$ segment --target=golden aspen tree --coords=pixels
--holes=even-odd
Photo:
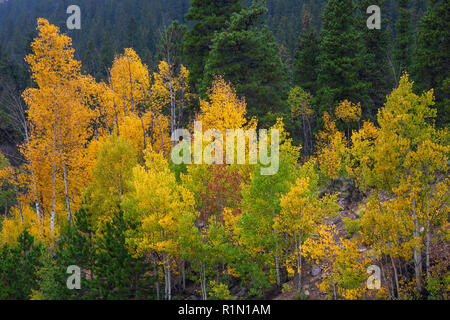
[[[347,142],[345,136],[345,134],[338,130],[336,126],[336,120],[331,120],[330,116],[326,111],[323,116],[324,124],[324,130],[319,132],[316,136],[317,144],[317,157],[320,169],[328,178],[332,179],[336,178],[343,169],[347,160]]]
[[[186,174],[181,175],[182,183],[195,195],[195,207],[199,214],[199,218],[197,222],[197,239],[194,268],[199,275],[202,296],[205,300],[207,296],[207,277],[213,275],[218,276],[226,272],[227,264],[233,262],[232,258],[237,256],[240,249],[230,244],[226,239],[231,234],[230,226],[226,229],[224,216],[231,213],[238,216],[240,209],[240,203],[242,196],[242,186],[250,180],[251,171],[253,166],[249,165],[225,164],[225,156],[222,164],[202,164],[188,165]],[[225,138],[227,129],[235,129],[256,128],[256,121],[248,122],[246,118],[246,104],[244,100],[238,98],[232,86],[221,78],[217,78],[208,93],[209,101],[201,100],[201,110],[196,119],[202,123],[202,133],[214,129]],[[200,147],[202,154],[208,144],[204,139]],[[223,147],[226,143],[224,138],[223,144],[218,147]],[[224,156],[226,152],[225,148],[222,148]],[[245,151],[250,148],[245,144]]]
[[[351,300],[359,299],[363,298],[367,291],[367,268],[370,263],[370,259],[365,255],[359,252],[358,241],[338,238],[338,230],[332,225],[321,225],[316,237],[307,239],[304,244],[302,255],[320,265],[324,274],[321,282],[318,287],[321,291],[326,293],[328,298],[337,299],[340,297]]]
[[[350,125],[352,122],[356,123],[360,120],[362,112],[361,105],[360,103],[355,104],[347,100],[344,100],[336,107],[335,112],[336,117],[341,120],[346,124],[347,128],[347,137],[350,143]]]
[[[80,92],[80,82],[86,81],[81,75],[81,63],[74,59],[74,50],[71,46],[71,40],[68,36],[61,34],[58,28],[52,25],[46,19],[38,19],[38,36],[31,44],[33,52],[26,57],[33,78],[38,88],[29,88],[23,94],[24,99],[28,106],[28,119],[30,123],[30,143],[23,147],[28,151],[24,154],[33,166],[44,210],[50,213],[50,229],[54,230],[58,212],[65,208],[67,212],[67,219],[71,220],[73,205],[79,205],[80,190],[85,184],[79,159],[83,159],[85,146],[89,137],[88,125],[92,116],[91,111],[88,106],[83,103]]]
[[[91,183],[86,190],[86,194],[88,202],[86,206],[90,208],[93,215],[94,220],[100,218],[99,215],[111,217],[119,208],[124,196],[128,193],[130,188],[128,182],[132,175],[132,170],[138,163],[138,155],[136,149],[125,139],[114,134],[106,139],[102,144],[97,156],[96,166],[93,171],[93,178]]]
[[[367,216],[363,216],[363,234],[368,242],[381,246],[382,253],[389,254],[393,258],[400,257],[412,257],[414,263],[417,293],[423,292],[423,265],[427,270],[430,263],[429,259],[432,227],[445,228],[445,218],[448,214],[448,199],[441,190],[448,190],[448,153],[450,148],[442,137],[445,133],[438,131],[431,120],[436,116],[436,111],[430,107],[434,104],[433,90],[426,92],[419,96],[413,92],[413,84],[406,73],[401,79],[399,85],[388,97],[386,104],[378,113],[379,129],[367,124],[355,137],[355,144],[350,153],[355,160],[360,163],[365,160],[360,169],[355,170],[356,165],[350,166],[350,171],[360,177],[360,184],[370,186],[388,193],[394,199],[388,202],[366,206]],[[383,239],[373,238],[372,231],[375,227],[384,229],[378,232],[388,236]],[[393,226],[382,221],[397,221],[405,228],[392,231]]]
[[[141,104],[148,100],[147,95],[149,94],[150,84],[150,78],[147,66],[143,64],[140,58],[134,50],[130,48],[126,48],[124,54],[116,56],[110,71],[110,84],[111,88],[115,94],[118,117],[122,118],[130,114],[138,112],[139,106]]]
[[[176,129],[181,128],[183,121],[184,109],[192,97],[189,88],[189,84],[188,80],[189,76],[189,72],[185,66],[180,65],[178,73],[176,75],[175,66],[165,61],[161,61],[158,66],[158,72],[153,73],[152,94],[152,105],[160,112],[167,108],[170,110],[170,131],[172,136]]]
[[[374,163],[374,144],[378,135],[378,128],[373,123],[364,121],[362,128],[358,131],[353,133],[351,139],[352,143],[349,152],[349,161],[346,167],[347,174],[356,181],[357,186],[363,191],[367,191],[367,186],[373,184],[373,177],[372,170]]]
[[[303,138],[303,148],[308,151],[312,153],[313,151],[312,139],[311,126],[310,120],[314,113],[311,103],[313,97],[310,93],[304,90],[301,87],[297,86],[292,88],[289,94],[288,101],[291,108],[291,112],[292,118],[296,119],[301,118],[302,122]]]
[[[170,134],[169,129],[170,123],[170,119],[163,115],[163,108],[170,100],[170,95],[169,91],[165,91],[161,92],[162,88],[159,82],[151,83],[152,80],[147,67],[133,49],[127,48],[123,54],[116,57],[110,71],[109,86],[102,95],[101,98],[104,103],[104,109],[103,113],[107,119],[108,126],[113,129],[116,134],[126,139],[142,154],[146,148],[150,146],[156,151],[162,151],[167,155],[170,150]],[[183,76],[187,77],[188,71],[183,68]],[[187,81],[184,77],[183,84]]]

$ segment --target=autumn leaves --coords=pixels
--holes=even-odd
[[[302,118],[306,148],[314,154],[300,161],[301,146],[294,146],[281,118],[268,130],[262,131],[271,145],[277,140],[277,174],[267,175],[261,170],[272,163],[250,161],[256,152],[270,154],[264,144],[255,146],[244,132],[256,132],[257,120],[246,118],[246,103],[225,80],[216,78],[193,123],[187,125],[182,112],[193,97],[189,89],[189,71],[182,65],[176,68],[163,60],[152,75],[133,49],[127,49],[115,58],[107,82],[99,82],[81,72],[81,63],[75,59],[70,39],[44,19],[38,19],[39,34],[32,44],[33,53],[27,57],[36,86],[22,93],[27,106],[28,133],[21,149],[27,161],[24,169],[1,168],[0,178],[17,185],[18,203],[13,216],[2,221],[1,244],[13,244],[24,229],[52,248],[61,228],[71,222],[73,214],[81,208],[86,211],[94,233],[111,220],[115,213],[122,212],[126,228],[124,235],[127,252],[151,265],[158,299],[160,282],[164,281],[164,298],[173,298],[174,281],[183,288],[187,276],[198,286],[202,297],[232,298],[227,286],[237,282],[249,289],[248,296],[261,296],[265,289],[294,279],[297,293],[302,294],[305,264],[321,264],[323,275],[317,287],[330,298],[358,299],[371,296],[366,287],[368,263],[393,264],[392,285],[385,279],[379,295],[399,297],[401,292],[401,275],[397,273],[397,266],[413,261],[417,292],[422,291],[431,268],[430,248],[433,242],[448,239],[448,130],[437,130],[431,120],[436,116],[432,91],[417,96],[406,74],[378,114],[378,123],[364,122],[360,125],[361,105],[344,100],[332,111],[323,115],[323,130],[316,133],[315,142],[308,122],[312,113],[311,96],[298,86],[288,96],[293,117]],[[337,195],[327,195],[326,186],[331,179],[350,178],[368,197],[360,208],[360,219],[355,220],[354,237],[346,240],[328,220],[340,212]],[[174,137],[184,124],[184,132],[204,135],[211,129],[217,132],[210,140],[222,140],[218,146],[201,140],[194,148],[178,149]],[[191,163],[170,161],[172,151],[177,150],[183,156],[196,157],[195,148],[203,155],[206,151],[224,161]],[[230,163],[221,152],[231,139],[231,146],[240,145],[242,164]],[[229,129],[243,133],[240,140],[228,135]],[[371,256],[361,251],[361,247],[370,248]],[[203,124],[195,133],[195,122]],[[350,131],[355,122],[360,129]]]

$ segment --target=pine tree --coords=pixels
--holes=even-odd
[[[436,104],[438,115],[436,120],[438,125],[448,125],[450,118],[450,43],[449,39],[450,27],[450,1],[440,1],[441,3],[429,8],[426,14],[421,21],[418,32],[417,43],[417,48],[415,54],[415,63],[414,67],[415,75],[418,84],[422,90],[428,90],[432,88],[435,90]]]
[[[93,282],[93,293],[97,298],[110,300],[123,299],[128,299],[136,297],[142,297],[146,296],[145,287],[150,287],[149,283],[145,283],[149,286],[143,286],[141,282],[145,271],[143,261],[133,258],[127,248],[125,234],[128,227],[123,218],[123,214],[122,210],[117,210],[115,214],[100,227],[95,240],[96,248],[94,255],[95,263],[93,271],[96,276]]]
[[[375,117],[378,109],[384,104],[386,96],[389,92],[390,88],[390,80],[387,76],[391,71],[388,61],[389,44],[388,37],[386,30],[389,22],[383,18],[385,0],[365,0],[358,2],[358,26],[363,31],[361,39],[364,45],[364,53],[363,57],[364,63],[364,67],[362,70],[361,78],[368,83],[368,100],[363,111],[364,117],[370,119]],[[381,30],[367,28],[366,24],[368,16],[366,10],[371,5],[378,5],[382,10]]]
[[[206,63],[203,81],[203,93],[209,88],[215,75],[223,75],[225,79],[235,85],[237,94],[246,98],[248,113],[250,117],[255,116],[259,118],[262,125],[270,125],[274,124],[278,116],[286,111],[287,88],[286,83],[287,75],[283,73],[284,67],[278,54],[279,48],[270,32],[262,19],[267,10],[264,1],[254,1],[250,8],[246,8],[232,16],[229,26],[222,33],[217,33],[213,40],[212,48]]]
[[[305,8],[303,19],[303,26],[302,33],[299,38],[295,55],[293,80],[295,84],[300,86],[303,89],[308,91],[312,94],[316,94],[317,86],[318,58],[319,52],[319,39],[315,30],[312,24],[312,20],[311,13]]]
[[[360,102],[364,104],[368,99],[367,94],[368,88],[368,84],[360,79],[361,72],[364,67],[364,47],[361,38],[361,32],[357,30],[355,18],[355,7],[352,0],[330,0],[325,9],[323,17],[323,29],[321,34],[320,53],[318,58],[320,65],[318,79],[318,83],[320,87],[317,94],[320,106],[319,107],[320,114],[328,110],[332,115],[332,111],[338,103],[346,99],[355,102]]]
[[[241,0],[191,0],[191,6],[185,18],[189,21],[195,21],[192,29],[186,34],[184,50],[187,67],[191,72],[190,82],[194,88],[194,92],[198,92],[201,86],[205,64],[215,31],[221,31],[233,13],[238,12],[241,8]]]
[[[411,62],[412,64],[413,48],[413,35],[411,23],[411,14],[409,6],[411,0],[399,0],[398,3],[399,16],[396,25],[396,33],[394,54],[394,58],[396,66],[396,74],[398,80],[404,72],[410,72]]]
[[[17,245],[9,249],[5,244],[0,250],[0,300],[7,300],[15,299],[22,300],[28,299],[32,296],[32,291],[38,289],[38,279],[37,272],[40,265],[40,257],[42,253],[42,246],[35,243],[34,239],[26,230],[19,235]]]
[[[88,211],[83,208],[75,212],[73,222],[67,225],[60,236],[56,252],[55,268],[56,268],[55,282],[54,286],[47,287],[48,291],[44,291],[41,293],[45,299],[84,299],[90,297],[91,281],[93,278],[92,269],[93,263],[92,228],[88,219],[89,215]],[[67,288],[66,282],[68,277],[67,268],[72,265],[80,267],[81,271],[81,290],[71,290]]]

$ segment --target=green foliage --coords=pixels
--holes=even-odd
[[[436,108],[438,111],[437,124],[441,126],[448,125],[449,121],[450,107],[450,44],[449,40],[450,20],[450,3],[447,1],[440,1],[440,3],[430,7],[421,21],[417,33],[417,46],[415,54],[414,73],[418,85],[421,90],[428,90],[434,88],[436,99]]]
[[[0,178],[0,210],[4,209],[4,214],[7,215],[9,210],[8,209],[13,206],[16,200],[15,199],[16,194],[13,186],[7,181]],[[10,166],[10,164],[7,158],[0,152],[0,170],[4,169]]]
[[[306,10],[303,17],[303,28],[302,33],[299,37],[294,59],[294,65],[293,76],[294,84],[301,86],[304,89],[314,94],[315,94],[318,88],[317,85],[317,74],[319,67],[318,60],[320,39],[319,38],[316,31],[312,25],[312,18],[310,12]]]
[[[190,71],[190,82],[194,90],[198,92],[202,85],[203,74],[212,39],[216,31],[222,31],[227,22],[233,13],[238,12],[241,8],[241,0],[222,0],[218,1],[214,0],[192,0],[190,9],[186,16],[186,20],[195,22],[192,28],[186,35],[184,49],[187,67]]]
[[[88,213],[84,208],[75,213],[72,223],[66,226],[60,236],[54,256],[47,255],[43,257],[43,267],[40,271],[40,288],[36,298],[48,300],[72,300],[87,299],[91,298],[90,294],[91,286],[93,260],[92,231],[88,219]],[[71,275],[67,273],[67,268],[73,265],[80,267],[81,271],[81,289],[76,289],[72,290],[67,288],[67,278]]]
[[[352,238],[360,229],[360,223],[358,219],[354,219],[346,217],[342,219],[345,225],[345,229],[347,230],[347,238]]]
[[[98,155],[97,163],[93,173],[93,180],[87,192],[89,201],[88,206],[94,214],[94,220],[99,217],[95,216],[97,212],[102,215],[109,214],[116,211],[122,200],[123,195],[129,190],[127,180],[131,175],[133,167],[137,165],[137,152],[133,146],[126,140],[113,134],[103,145]]]
[[[93,268],[94,277],[91,294],[99,299],[115,300],[119,299],[146,298],[149,294],[149,288],[152,283],[145,275],[146,269],[145,263],[141,260],[133,258],[126,245],[126,239],[125,235],[128,229],[123,217],[123,212],[120,210],[114,214],[111,220],[105,222],[100,226],[98,231],[94,240],[95,244],[95,264]]]
[[[409,6],[411,0],[399,0],[398,3],[399,17],[396,26],[396,37],[394,53],[394,59],[396,64],[397,72],[397,76],[400,77],[403,72],[411,72],[410,68],[412,61],[411,61],[414,48],[413,47],[413,36],[411,22],[411,14]]]
[[[222,283],[217,283],[211,280],[210,285],[209,300],[233,300],[235,299],[230,293],[227,285]]]
[[[330,0],[325,9],[323,16],[323,28],[321,33],[320,52],[318,59],[320,65],[318,77],[318,85],[319,89],[317,95],[319,102],[319,115],[328,110],[331,115],[335,106],[340,102],[346,99],[353,101],[359,101],[363,103],[368,100],[368,83],[363,79],[360,76],[364,67],[364,44],[361,40],[361,31],[357,27],[356,19],[354,14],[355,10],[355,6],[352,0]]]
[[[40,259],[44,248],[39,244],[35,243],[34,239],[26,230],[18,236],[18,243],[15,247],[9,248],[5,245],[0,250],[0,300],[13,300],[11,299],[23,300],[29,299],[32,295],[32,291],[38,289],[38,270],[41,264]]]

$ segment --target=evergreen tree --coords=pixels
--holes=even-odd
[[[88,222],[88,214],[86,210],[81,209],[74,214],[73,223],[66,226],[58,240],[56,251],[54,257],[44,255],[42,261],[43,267],[39,273],[39,279],[40,289],[38,294],[38,298],[51,300],[86,299],[92,297],[90,291],[91,285],[90,281],[93,277],[92,273],[92,259],[93,251],[91,237],[92,239],[92,232]],[[67,288],[67,279],[71,275],[67,273],[67,268],[73,265],[80,267],[81,271],[81,289],[72,290]]]
[[[9,249],[6,245],[0,249],[0,300],[9,300],[13,299],[24,300],[28,299],[32,296],[32,291],[37,289],[38,285],[38,281],[37,272],[40,265],[40,257],[42,253],[42,246],[35,243],[34,238],[26,230],[19,235],[17,245]]]
[[[115,48],[111,35],[107,32],[105,32],[103,36],[103,39],[102,44],[100,50],[100,59],[101,71],[105,78],[109,77],[108,76],[108,72],[107,71],[111,66],[114,60]]]
[[[398,3],[399,16],[396,25],[396,36],[395,43],[394,56],[396,67],[396,76],[398,80],[404,72],[410,72],[411,63],[413,51],[413,32],[411,24],[411,14],[409,6],[410,0],[399,0]]]
[[[271,33],[265,25],[262,18],[266,11],[265,1],[254,1],[250,8],[245,8],[239,13],[233,15],[227,28],[222,33],[217,33],[213,40],[213,45],[206,64],[203,82],[203,91],[207,91],[216,75],[223,75],[226,80],[234,84],[237,94],[246,98],[248,114],[250,117],[257,116],[261,125],[269,125],[274,123],[277,116],[286,112],[287,84],[285,70],[278,54],[279,49]]]
[[[298,40],[298,44],[295,55],[294,68],[294,74],[293,78],[295,84],[300,86],[311,93],[315,95],[317,87],[316,86],[318,66],[319,44],[319,39],[315,30],[312,24],[312,17],[308,9],[304,9],[303,26],[302,33]]]
[[[187,67],[190,71],[190,82],[195,92],[200,88],[203,76],[204,67],[206,62],[215,31],[221,31],[233,13],[240,11],[241,7],[241,0],[191,0],[191,6],[185,18],[189,21],[195,21],[193,26],[186,36],[184,49]]]
[[[102,69],[100,57],[98,53],[97,49],[93,40],[90,40],[88,43],[87,48],[82,58],[83,65],[83,69],[87,72],[86,73],[91,75],[95,77],[96,78],[100,78],[103,73],[104,75],[103,67]]]
[[[437,123],[442,126],[448,125],[450,113],[450,43],[449,39],[450,33],[450,1],[436,1],[435,6],[430,8],[420,23],[418,34],[414,68],[415,76],[419,86],[423,90],[435,89],[436,105],[438,112]]]
[[[364,45],[364,67],[362,70],[361,78],[368,84],[368,100],[363,111],[364,118],[373,118],[377,115],[377,110],[383,105],[390,90],[391,84],[387,75],[390,74],[390,68],[388,62],[389,43],[386,29],[388,25],[388,21],[383,18],[380,30],[367,28],[366,24],[368,16],[366,12],[367,8],[371,5],[377,5],[381,8],[384,8],[385,0],[363,0],[358,3],[358,26],[362,31],[362,41]]]
[[[320,50],[320,54],[318,58],[320,65],[318,79],[319,90],[317,94],[320,106],[319,109],[320,114],[327,110],[331,113],[335,106],[340,102],[346,99],[355,102],[360,102],[364,104],[368,99],[367,95],[368,84],[360,78],[364,65],[364,46],[361,40],[361,33],[356,27],[355,14],[355,6],[352,0],[330,0],[325,9],[323,17],[323,29],[321,35]]]
[[[146,286],[142,286],[142,281],[147,279],[143,277],[145,270],[143,261],[133,258],[126,247],[125,240],[125,233],[128,229],[123,217],[123,210],[118,210],[113,216],[111,221],[107,221],[100,229],[97,235],[96,240],[95,262],[94,269],[95,278],[93,287],[93,294],[98,298],[112,300],[119,299],[142,298],[147,296],[145,289],[151,287],[147,280]]]

